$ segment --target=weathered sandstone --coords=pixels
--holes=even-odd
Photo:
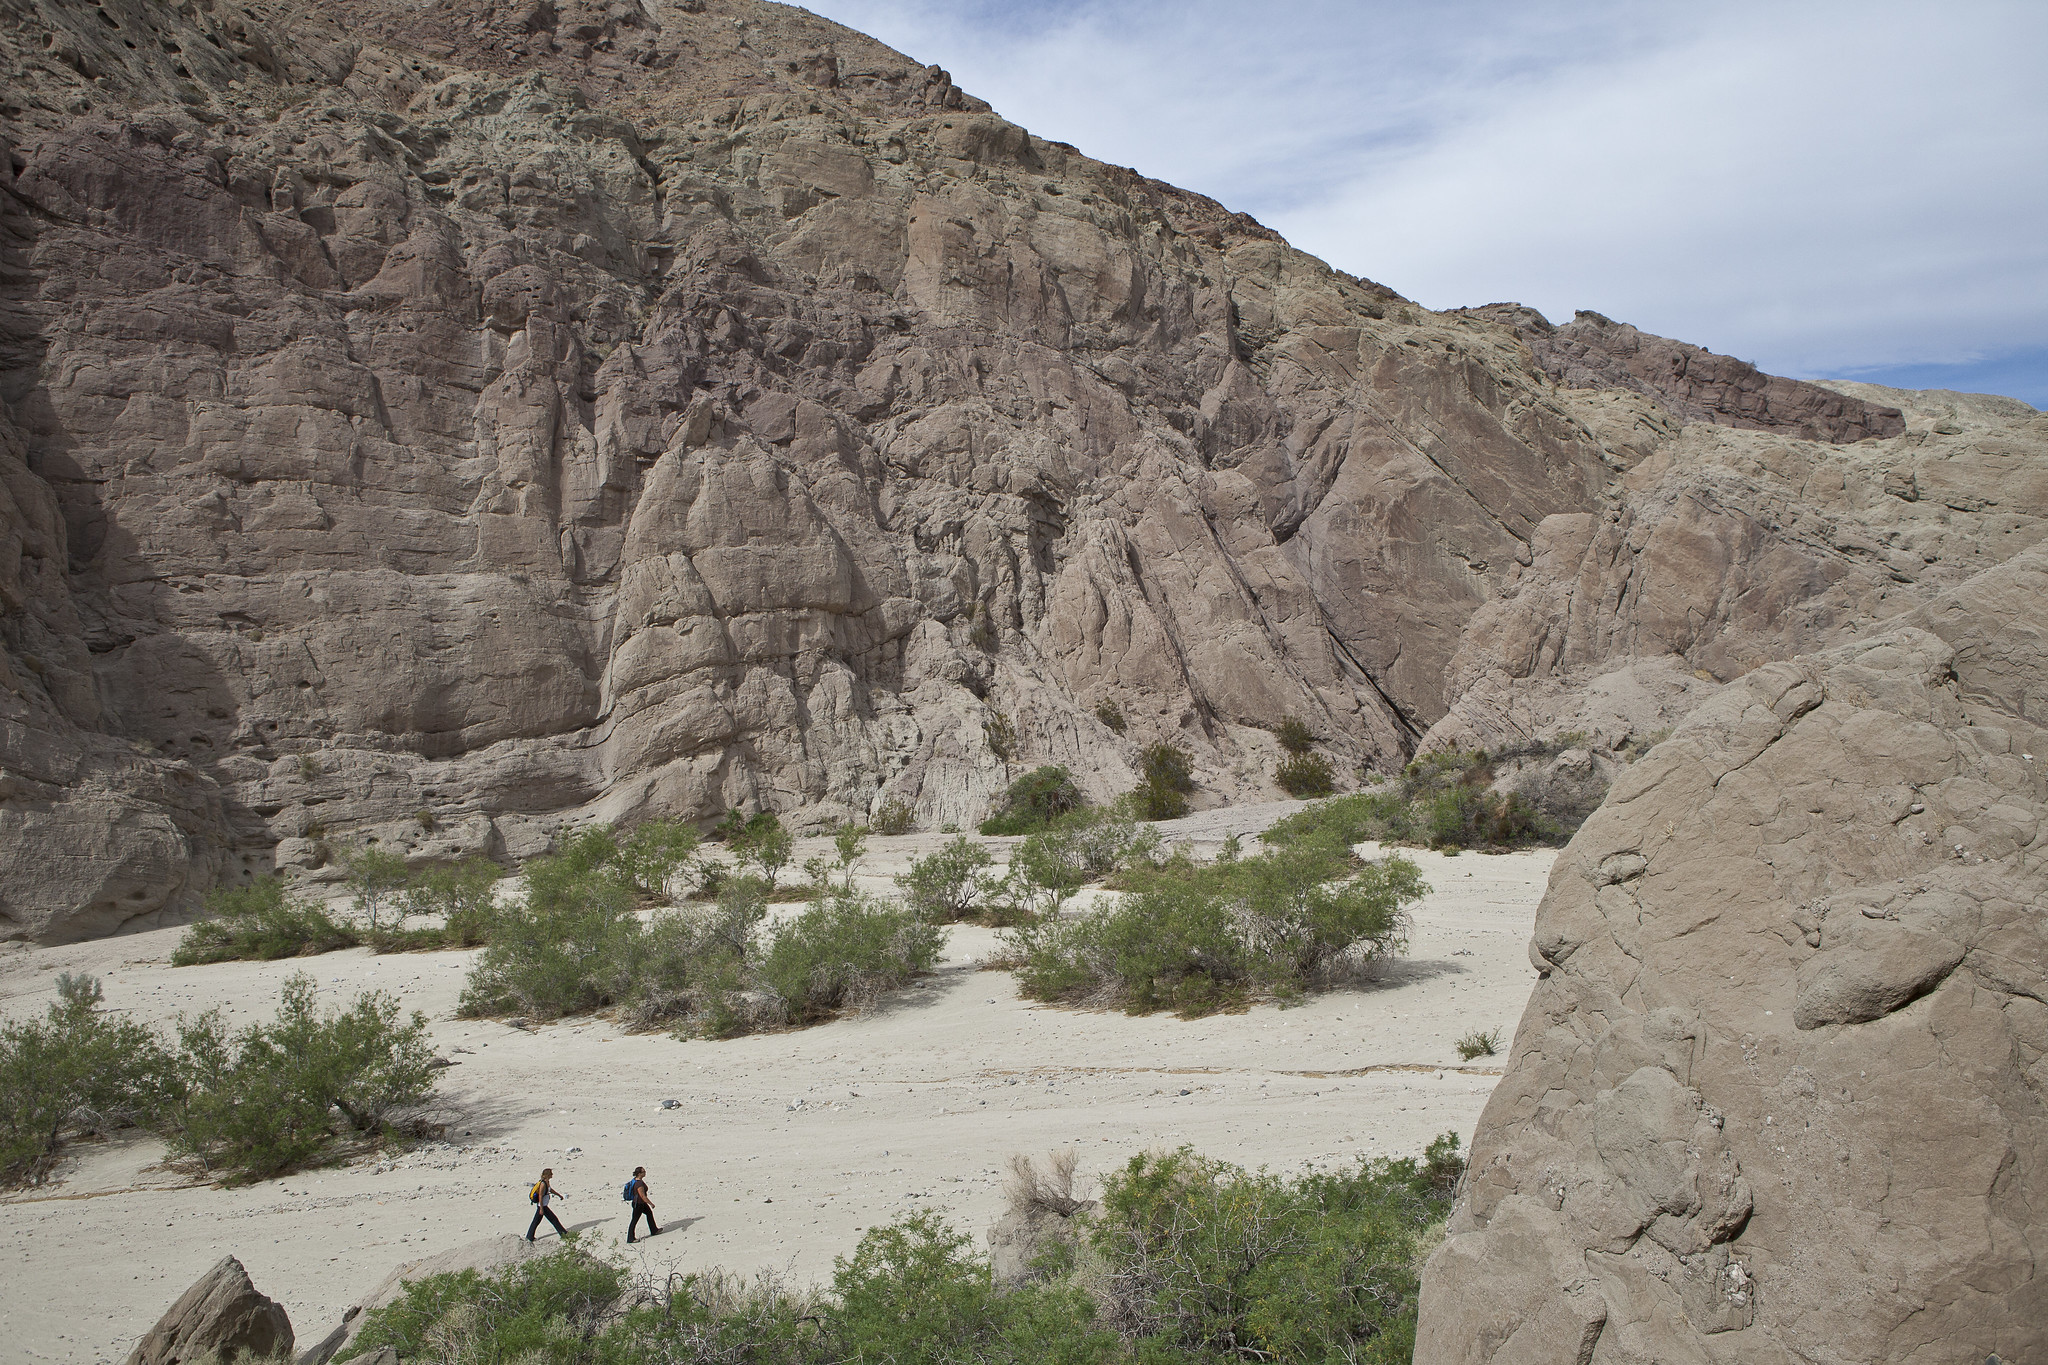
[[[422,859],[538,853],[564,821],[775,807],[817,826],[902,799],[928,824],[972,820],[1023,766],[1061,761],[1097,796],[1129,786],[1138,747],[1164,737],[1190,747],[1207,801],[1269,794],[1277,718],[1308,720],[1347,774],[1436,744],[1584,728],[1603,753],[1659,729],[1754,663],[1837,642],[2036,540],[2048,498],[2048,432],[2024,404],[1927,423],[1896,397],[1801,386],[1594,318],[1547,331],[1514,307],[1437,315],[1323,265],[1222,205],[1034,137],[914,61],[799,10],[748,0],[481,5],[0,0],[0,402],[0,595],[0,936],[65,940],[187,916],[211,884],[273,871],[332,876],[336,848],[372,838]],[[1007,760],[988,741],[1006,717],[1019,739]],[[1130,718],[1122,734],[1096,720],[1106,700]]]
[[[239,1259],[226,1256],[181,1296],[128,1356],[126,1365],[201,1365],[205,1362],[239,1359],[245,1354],[258,1359],[289,1358],[294,1344],[294,1333],[284,1308],[255,1289]]]
[[[2048,1284],[2032,1252],[2048,1202],[2048,869],[2042,853],[2048,806],[2048,550],[2032,550],[1933,599],[1888,630],[1820,654],[1762,666],[1728,685],[1625,775],[1560,858],[1539,914],[1531,953],[1543,973],[1480,1127],[1451,1235],[1426,1268],[1417,1362],[1784,1362],[2031,1360],[2048,1351]]]

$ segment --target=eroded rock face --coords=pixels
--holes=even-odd
[[[180,1297],[130,1354],[125,1365],[193,1365],[218,1359],[291,1357],[295,1336],[284,1308],[255,1289],[240,1261],[226,1256]]]
[[[1995,561],[2038,536],[2048,441],[2027,409],[1839,447],[1892,426],[1883,399],[1733,373],[1678,389],[1611,366],[1557,371],[1520,316],[1433,314],[1301,254],[1240,213],[1032,136],[916,62],[798,10],[760,3],[467,5],[6,0],[0,308],[9,490],[0,835],[39,856],[0,876],[0,937],[73,938],[185,915],[218,879],[331,873],[337,846],[374,839],[419,859],[540,853],[563,822],[770,807],[820,825],[902,799],[925,823],[971,822],[1023,767],[1064,762],[1097,797],[1128,787],[1139,747],[1166,738],[1190,747],[1206,800],[1270,794],[1275,719],[1304,718],[1347,772],[1397,763],[1419,744],[1582,725],[1607,749],[1693,705],[1723,679],[1925,601],[1962,544]],[[1600,324],[1585,353],[1659,355],[1671,344]],[[1920,510],[1870,531],[1864,492]],[[1130,719],[1120,734],[1095,719],[1105,700]]]
[[[1471,1171],[1445,1243],[1425,1269],[1417,1361],[1816,1362],[2026,1360],[2048,1351],[2048,1284],[2029,1249],[2048,1199],[2048,880],[2042,840],[2048,809],[2048,550],[2034,549],[1934,599],[1894,629],[1820,655],[1765,666],[1730,684],[1625,775],[1561,857],[1538,916],[1532,951],[1542,975],[1474,1144]]]

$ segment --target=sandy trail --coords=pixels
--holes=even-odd
[[[996,932],[956,925],[938,972],[881,1007],[808,1030],[711,1043],[623,1033],[605,1020],[575,1020],[530,1031],[452,1017],[470,953],[374,956],[361,949],[281,963],[169,968],[176,928],[68,947],[0,953],[0,1015],[39,1015],[61,970],[100,974],[109,1006],[153,1023],[221,1004],[237,1023],[270,1016],[283,980],[305,969],[334,1004],[375,986],[428,1013],[437,1049],[460,1064],[441,1073],[448,1141],[234,1190],[195,1184],[158,1169],[163,1145],[147,1138],[76,1146],[58,1182],[2,1200],[12,1237],[0,1329],[12,1359],[118,1361],[180,1292],[224,1253],[240,1256],[258,1287],[285,1303],[302,1342],[311,1344],[394,1265],[526,1222],[525,1190],[543,1164],[556,1168],[563,1220],[650,1270],[775,1267],[800,1280],[822,1280],[865,1228],[931,1206],[977,1238],[1000,1212],[1002,1168],[1009,1154],[1077,1146],[1085,1180],[1147,1148],[1183,1145],[1248,1166],[1292,1168],[1367,1154],[1412,1154],[1446,1129],[1468,1139],[1503,1058],[1461,1065],[1452,1042],[1471,1028],[1513,1030],[1535,980],[1524,947],[1554,851],[1497,856],[1413,854],[1434,891],[1416,911],[1410,952],[1373,986],[1198,1020],[1048,1008],[1020,999],[1010,974],[977,969]],[[1203,813],[1162,828],[1208,852],[1227,829],[1256,830],[1295,802]],[[645,1164],[665,1233],[628,1249],[620,1184]],[[878,888],[943,835],[873,839],[863,878]],[[829,846],[802,840],[797,861]]]

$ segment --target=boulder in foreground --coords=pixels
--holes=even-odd
[[[2048,1193],[2048,557],[2037,547],[1937,598],[1890,632],[1819,655],[1755,669],[1698,710],[1673,737],[1631,768],[1556,864],[1531,946],[1541,973],[1505,1076],[1478,1125],[1466,1189],[1423,1279],[1416,1365],[1509,1365],[1509,1361],[1949,1364],[2048,1359],[2048,1284],[2035,1255]]]
[[[125,1365],[183,1365],[211,1358],[232,1359],[243,1353],[265,1358],[289,1354],[294,1344],[294,1332],[284,1307],[257,1291],[240,1261],[231,1255],[222,1259],[174,1303],[161,1320],[144,1336],[128,1357]]]

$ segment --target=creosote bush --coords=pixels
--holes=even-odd
[[[1285,993],[1334,984],[1405,947],[1406,909],[1428,890],[1413,863],[1395,855],[1354,871],[1345,847],[1330,840],[1312,840],[1253,857],[1201,866],[1176,858],[1129,879],[1133,894],[1074,919],[1047,915],[1013,930],[1007,941],[1025,994],[1046,1001],[1117,1003],[1136,1014],[1170,1007],[1189,1017],[1236,1005],[1258,992]]]
[[[394,1122],[429,1098],[433,1074],[423,1015],[401,1018],[397,1002],[384,993],[365,993],[344,1010],[321,1012],[312,979],[301,972],[286,982],[276,1018],[232,1033],[218,1011],[179,1021],[175,1041],[101,1009],[102,990],[92,977],[59,977],[59,997],[43,1022],[0,1024],[0,1184],[30,1183],[45,1177],[65,1140],[134,1125],[162,1132],[175,1149],[232,1180],[260,1178],[325,1159],[340,1148],[390,1138]]]
[[[105,1132],[122,1126],[153,1122],[162,1109],[172,1083],[169,1062],[155,1036],[145,1026],[101,1010],[102,991],[96,978],[65,973],[58,978],[58,996],[43,1021],[0,1023],[0,1186],[40,1182],[49,1172],[66,1135]]]
[[[656,910],[644,924],[635,909],[646,897],[648,875],[625,844],[605,830],[589,830],[565,842],[559,853],[527,864],[525,899],[496,912],[489,944],[471,968],[459,1010],[468,1016],[517,1015],[542,1020],[618,1007],[627,1023],[725,1037],[761,1028],[809,1024],[907,983],[935,965],[941,931],[910,910],[852,890],[852,875],[865,851],[866,826],[845,825],[836,834],[837,865],[821,862],[818,902],[793,918],[764,927],[775,873],[787,860],[792,841],[773,814],[735,823],[726,840],[743,866],[760,867],[763,874],[722,877],[711,907],[688,902]],[[680,861],[669,859],[667,878],[681,877]]]
[[[1510,848],[1562,841],[1569,833],[1544,817],[1518,792],[1502,796],[1487,789],[1493,773],[1486,752],[1439,751],[1410,762],[1396,781],[1380,789],[1318,802],[1275,823],[1260,836],[1267,846],[1283,846],[1304,838],[1331,838],[1347,845],[1367,840],[1447,849]]]
[[[1095,714],[1100,723],[1120,736],[1125,733],[1127,726],[1127,719],[1120,705],[1113,700],[1105,700],[1098,703],[1095,708]]]
[[[1139,815],[1148,820],[1176,819],[1188,814],[1191,807],[1187,796],[1195,790],[1191,757],[1181,745],[1172,741],[1159,741],[1147,746],[1141,754],[1141,781],[1131,794]]]
[[[928,1210],[867,1231],[821,1291],[792,1290],[771,1273],[747,1281],[722,1271],[634,1281],[621,1266],[571,1244],[487,1276],[470,1271],[411,1280],[397,1299],[371,1312],[339,1360],[366,1359],[389,1347],[403,1359],[534,1365],[1233,1365],[1250,1360],[1389,1365],[1412,1356],[1420,1261],[1463,1167],[1455,1134],[1446,1134],[1421,1159],[1375,1160],[1292,1178],[1237,1168],[1188,1151],[1139,1156],[1104,1179],[1101,1206],[1091,1214],[1067,1192],[1044,1208],[1070,1221],[1077,1234],[1025,1284],[1000,1288],[971,1240]]]
[[[1061,818],[1084,807],[1086,801],[1065,766],[1047,765],[1035,769],[1014,780],[1007,789],[999,811],[981,823],[979,830],[984,836],[1029,834],[1044,829]]]
[[[290,891],[281,879],[272,875],[238,887],[217,888],[205,898],[206,917],[189,926],[171,956],[172,965],[183,966],[243,959],[269,960],[322,953],[356,945],[360,940],[355,930],[331,917],[322,907]]]
[[[1291,755],[1304,755],[1310,753],[1316,738],[1308,725],[1296,717],[1289,716],[1279,723],[1274,732],[1283,750]]]
[[[985,894],[986,872],[995,860],[985,847],[964,834],[953,839],[934,852],[913,861],[908,872],[894,878],[898,891],[906,905],[921,918],[934,923],[947,923],[975,913]]]
[[[433,1057],[422,1012],[403,1017],[396,999],[382,992],[363,993],[347,1010],[321,1012],[313,979],[301,972],[286,982],[275,1019],[231,1034],[217,1010],[179,1023],[174,1146],[207,1165],[247,1178],[262,1178],[309,1164],[334,1144],[338,1135],[329,1111],[339,1111],[351,1136],[366,1139],[382,1135],[395,1112],[422,1104],[433,1087]]]
[[[883,803],[870,818],[869,827],[877,836],[892,837],[909,833],[913,828],[914,816],[910,807],[899,799],[891,798]]]
[[[1291,754],[1276,767],[1274,782],[1291,796],[1299,798],[1328,796],[1335,788],[1335,773],[1327,757],[1314,753]]]

